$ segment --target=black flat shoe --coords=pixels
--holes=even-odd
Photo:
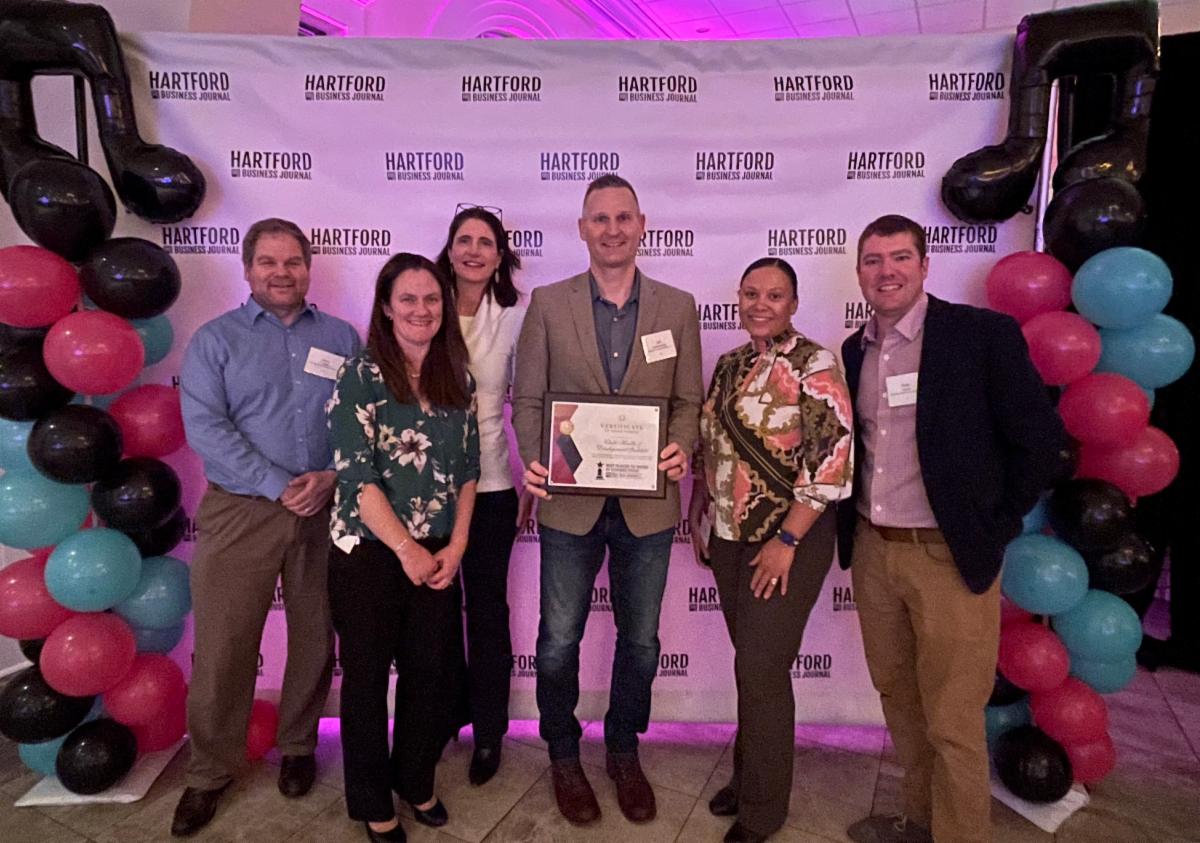
[[[471,784],[477,786],[485,784],[496,774],[501,760],[501,745],[498,743],[489,745],[477,745],[473,753],[469,768],[469,780]]]
[[[739,807],[738,797],[732,787],[726,786],[718,791],[710,801],[709,806],[710,813],[716,816],[734,816],[738,813]]]
[[[763,843],[767,840],[767,836],[759,834],[748,829],[741,825],[740,822],[735,822],[726,833],[723,839],[723,843]]]
[[[373,830],[368,823],[364,823],[368,839],[374,843],[406,843],[407,838],[403,828],[399,823],[393,829],[383,832]]]
[[[445,825],[448,821],[448,812],[439,798],[430,809],[426,810],[419,809],[414,805],[410,804],[416,821],[424,825],[432,827],[440,827]]]

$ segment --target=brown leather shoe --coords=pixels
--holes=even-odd
[[[629,821],[636,823],[644,823],[652,821],[656,815],[656,803],[654,793],[642,770],[636,753],[608,753],[606,760],[606,769],[608,776],[616,782],[618,802],[622,812]]]
[[[171,836],[184,837],[194,834],[208,824],[215,814],[219,798],[227,788],[228,784],[215,789],[185,788],[175,809],[171,827]]]
[[[563,759],[550,762],[556,800],[559,810],[568,821],[576,825],[584,825],[592,823],[600,818],[600,809],[588,780],[578,759]]]
[[[278,788],[282,795],[289,798],[295,798],[302,797],[310,791],[315,781],[316,769],[315,756],[311,755],[283,755],[278,782]]]

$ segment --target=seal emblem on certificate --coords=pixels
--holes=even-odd
[[[659,454],[666,445],[668,400],[664,398],[547,392],[543,404],[543,438],[549,475],[546,490],[552,494],[576,494],[610,496],[662,498],[666,492],[665,472],[658,471]]]

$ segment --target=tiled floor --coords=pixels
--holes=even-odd
[[[730,821],[710,816],[705,803],[729,777],[731,725],[655,723],[642,745],[642,760],[658,796],[658,819],[649,825],[633,826],[622,818],[603,768],[602,723],[587,723],[583,757],[603,810],[603,821],[585,830],[568,826],[555,809],[545,753],[533,722],[518,722],[506,742],[501,773],[485,787],[473,788],[465,780],[471,742],[450,745],[439,769],[439,789],[452,818],[441,832],[404,822],[413,842],[593,841],[701,843],[720,840]],[[1108,697],[1113,737],[1120,752],[1117,769],[1093,791],[1091,804],[1050,836],[996,802],[992,803],[995,843],[1020,843],[1055,840],[1076,843],[1160,843],[1200,840],[1200,676],[1164,669],[1153,675],[1141,670],[1129,688]],[[788,825],[771,840],[781,843],[825,843],[845,840],[844,827],[869,812],[889,812],[895,808],[900,774],[883,729],[801,726],[796,729],[796,776]],[[224,797],[216,819],[196,841],[307,841],[329,843],[365,840],[361,826],[346,819],[341,789],[341,762],[335,721],[323,722],[319,780],[312,793],[296,802],[283,799],[275,790],[276,768],[266,761],[252,767]],[[0,840],[4,843],[51,843],[92,840],[113,843],[166,840],[171,814],[181,789],[188,748],[182,750],[142,802],[130,805],[40,809],[10,807],[37,779],[20,764],[14,745],[0,738]]]

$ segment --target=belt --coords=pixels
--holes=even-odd
[[[945,538],[939,528],[907,528],[880,526],[867,521],[868,525],[886,541],[911,543],[916,544],[946,544]]]
[[[214,491],[244,499],[257,501],[274,502],[264,496],[243,494],[230,491],[211,481],[207,484],[209,490]]]

